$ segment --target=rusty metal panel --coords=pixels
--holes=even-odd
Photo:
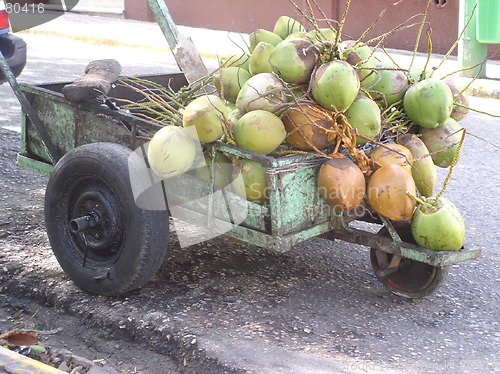
[[[299,231],[321,222],[329,221],[330,213],[330,208],[319,195],[316,182],[317,174],[319,168],[321,164],[321,159],[315,162],[295,163],[282,168],[267,169],[269,180],[269,200],[271,216],[272,233],[278,235],[284,235]]]
[[[400,253],[402,257],[429,264],[433,266],[447,266],[456,263],[479,258],[481,251],[478,247],[466,248],[459,251],[435,251],[404,242],[397,242],[390,238],[357,229],[347,227],[342,230],[334,230],[331,234],[332,238],[339,239],[345,241],[362,245],[381,250],[388,253],[396,254]]]
[[[44,125],[53,143],[59,150],[62,155],[75,147],[75,108],[69,104],[64,104],[40,98],[41,97],[35,97],[32,105],[40,120]],[[32,127],[30,123],[28,126],[28,131],[30,140],[39,139],[36,135],[32,133]],[[30,144],[30,151],[36,154],[33,148],[33,144]]]
[[[294,155],[277,158],[260,155],[232,146],[217,144],[217,149],[226,153],[261,163],[265,167],[268,178],[268,197],[267,202],[270,215],[271,235],[285,235],[303,230],[311,226],[330,221],[331,208],[319,194],[316,182],[317,173],[324,159],[313,155]]]
[[[122,122],[104,114],[91,112],[84,110],[79,110],[74,115],[75,134],[74,147],[95,142],[114,142],[128,147],[130,144],[130,140],[131,132]]]

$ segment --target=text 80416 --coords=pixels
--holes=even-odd
[[[10,4],[12,3],[6,3],[5,6],[7,13],[20,14],[24,13],[25,14],[39,14],[44,13],[45,9],[44,5],[43,3],[35,4],[26,4],[22,5],[17,3]]]

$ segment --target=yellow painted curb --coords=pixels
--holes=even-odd
[[[25,356],[19,354],[7,349],[0,347],[0,371],[4,371],[10,374],[60,374],[64,372],[42,363]]]

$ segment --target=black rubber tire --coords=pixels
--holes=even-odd
[[[129,178],[129,160],[132,151],[126,147],[115,143],[94,143],[75,148],[60,159],[51,175],[47,186],[45,198],[45,221],[47,234],[53,251],[61,267],[77,286],[90,293],[110,296],[122,294],[142,286],[154,276],[162,264],[167,251],[169,231],[169,216],[167,210],[142,210],[135,203]],[[70,229],[70,221],[91,213],[98,217],[99,226],[77,233]]]
[[[397,271],[383,277],[377,277],[389,291],[397,295],[409,298],[420,298],[433,294],[445,279],[448,273],[448,267],[440,267],[434,266],[421,262],[402,257],[400,265]],[[399,235],[404,242],[415,244],[409,225],[404,225],[396,229]],[[371,248],[370,255],[371,264],[375,274],[387,264],[380,264],[376,254],[377,249]],[[379,231],[378,235],[390,236],[387,229],[384,227]],[[387,253],[387,262],[391,262],[392,254]]]

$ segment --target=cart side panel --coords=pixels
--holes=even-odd
[[[47,131],[53,144],[57,147],[62,155],[66,153],[74,147],[75,141],[74,139],[76,126],[75,121],[75,114],[74,110],[70,105],[66,105],[35,96],[32,104],[33,108]],[[28,120],[27,127],[28,141],[27,145],[29,154],[34,155],[45,161],[50,162],[47,153],[43,144],[32,124]]]
[[[44,97],[39,96],[34,98],[32,105],[40,120],[47,130],[53,143],[60,151],[61,155],[80,145],[96,142],[112,142],[130,146],[131,142],[131,131],[120,121],[105,115],[91,112],[77,108],[73,105],[55,100],[49,100]],[[34,128],[28,121],[26,125],[27,134],[23,148],[23,155],[42,160],[46,162],[50,162],[47,152],[42,142]]]
[[[184,207],[191,211],[199,213],[205,217],[205,223],[212,217],[229,222],[232,215],[242,212],[233,212],[230,207],[242,207],[246,212],[246,216],[240,225],[260,232],[269,233],[268,223],[267,225],[269,215],[266,207],[258,204],[247,201],[238,195],[230,191],[230,189],[225,189],[224,193],[226,202],[221,202],[220,195],[216,199],[220,202],[212,206],[212,212],[210,212],[208,203],[209,199],[215,197],[211,192],[211,184],[190,174],[182,176],[171,178],[164,181],[164,185],[167,192],[168,203],[170,208],[174,205]]]
[[[319,194],[316,181],[318,171],[324,160],[313,155],[293,155],[277,158],[261,155],[221,143],[216,146],[221,151],[239,157],[256,161],[266,168],[268,179],[267,199],[265,206],[269,212],[268,216],[259,216],[257,211],[253,212],[249,211],[249,215],[252,214],[252,221],[261,222],[260,226],[267,228],[266,232],[276,237],[280,237],[299,232],[313,226],[329,227],[321,224],[330,222],[331,208]]]
[[[111,142],[120,144],[128,147],[132,147],[132,133],[122,121],[118,120],[104,114],[95,113],[84,110],[81,110],[75,113],[76,132],[75,135],[75,147],[85,144],[100,142]]]
[[[68,102],[61,93],[62,89],[67,83],[53,83],[38,86],[30,85],[24,85],[20,86],[48,134],[52,142],[59,150],[62,156],[73,148],[81,145],[96,142],[112,142],[122,144],[131,148],[137,148],[142,142],[138,142],[136,135],[150,135],[159,129],[158,125],[123,112],[119,112],[100,106],[96,103],[87,103],[77,104]],[[51,164],[46,148],[32,125],[23,113],[21,148],[20,155],[26,162],[30,160]],[[168,75],[158,75],[141,77],[171,88],[173,90],[178,90],[187,83],[183,74],[172,74]],[[131,100],[139,100],[140,98],[136,92],[125,87],[116,85],[110,93],[110,97],[119,97]]]
[[[268,169],[269,183],[269,200],[271,216],[271,229],[273,235],[286,235],[306,229],[314,225],[330,221],[330,208],[319,194],[316,182],[316,177],[321,163],[314,165],[301,165],[300,164],[291,165],[287,169],[276,172],[272,169]]]

